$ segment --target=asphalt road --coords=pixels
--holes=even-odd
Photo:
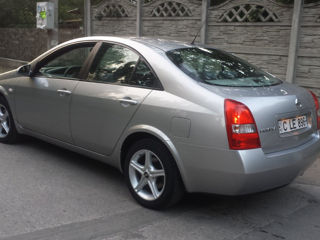
[[[232,239],[236,240],[265,239],[299,239],[318,240],[320,236],[320,159],[305,174],[289,186],[269,192],[238,198],[230,198],[196,194],[187,196],[180,204],[164,212],[153,211],[142,208],[133,201],[126,187],[121,174],[113,168],[69,151],[62,149],[32,138],[26,138],[21,143],[14,145],[8,145],[0,144],[0,240],[41,240],[63,240],[146,239]]]

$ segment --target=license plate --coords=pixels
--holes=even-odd
[[[308,126],[307,116],[303,115],[305,116],[300,116],[293,118],[286,119],[280,120],[278,121],[279,129],[280,134],[286,133],[294,131],[301,129],[307,128]]]

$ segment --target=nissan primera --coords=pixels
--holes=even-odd
[[[20,134],[30,135],[105,162],[118,168],[123,172],[132,196],[143,206],[156,209],[167,207],[177,202],[185,192],[200,192],[227,195],[240,195],[259,192],[287,185],[300,174],[316,159],[320,149],[319,130],[320,124],[318,99],[313,93],[294,85],[286,83],[246,62],[221,50],[166,40],[139,38],[89,37],[66,42],[46,52],[28,64],[17,69],[0,75],[0,142],[13,143]]]

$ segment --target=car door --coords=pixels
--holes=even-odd
[[[71,105],[71,125],[72,135],[76,145],[101,154],[107,155],[111,154],[120,136],[139,106],[151,91],[154,87],[158,87],[158,82],[155,76],[145,61],[134,51],[124,46],[113,44],[104,43],[101,47],[95,58],[89,71],[88,76],[86,81],[81,81],[75,89]]]
[[[35,72],[33,77],[27,77],[19,78],[16,84],[16,88],[15,101],[17,113],[17,119],[20,125],[27,129],[59,140],[71,143],[72,142],[69,123],[69,109],[72,93],[79,81],[80,72],[95,43],[79,43],[61,49],[53,53],[39,62],[36,67]]]

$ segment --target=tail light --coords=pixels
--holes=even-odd
[[[310,92],[314,100],[316,108],[316,114],[317,124],[317,128],[320,129],[320,112],[319,101],[316,95],[311,91]]]
[[[259,136],[257,130],[256,124],[251,112],[247,106],[242,103],[233,100],[227,99],[225,101],[225,111],[226,127],[230,149],[239,150],[258,148],[262,147],[261,146]]]

